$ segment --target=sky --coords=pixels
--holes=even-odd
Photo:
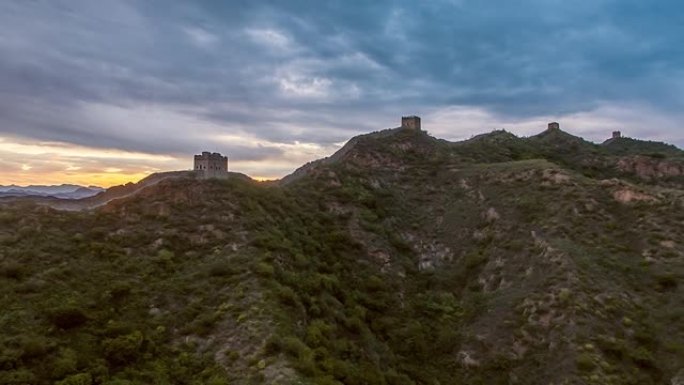
[[[423,128],[436,137],[455,140],[502,128],[524,137],[544,131],[548,121],[559,121],[563,130],[600,143],[615,129],[630,137],[670,142],[684,148],[684,5],[681,1],[605,0],[431,0],[397,1],[249,0],[204,1],[168,0],[1,0],[0,13],[0,184],[49,184],[72,183],[106,186],[134,181],[156,171],[192,169],[192,155],[204,151],[220,152],[229,156],[229,168],[262,179],[282,177],[308,161],[330,155],[354,135],[398,126],[402,115],[421,115]]]

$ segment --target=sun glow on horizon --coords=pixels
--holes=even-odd
[[[51,185],[72,184],[84,186],[96,186],[105,188],[130,183],[136,183],[152,173],[103,173],[85,173],[81,174],[69,173],[50,173],[40,174],[16,173],[8,178],[3,177],[0,183],[0,185],[15,185],[19,186],[38,185]]]
[[[87,186],[97,186],[105,188],[130,183],[135,183],[155,172],[191,170],[193,159],[189,156],[178,156],[124,151],[116,149],[101,149],[60,142],[35,142],[4,137],[0,137],[0,168],[4,170],[0,176],[0,185],[49,185],[72,184]],[[306,162],[322,157],[328,152],[334,152],[335,147],[325,148],[306,143],[270,145],[284,148],[282,157],[262,160],[234,160],[230,162],[230,171],[245,174],[257,181],[264,182],[277,180],[290,173]]]
[[[152,173],[164,170],[182,169],[186,162],[173,156],[125,151],[114,149],[101,149],[60,142],[35,142],[23,141],[0,136],[0,167],[4,170],[0,176],[0,185],[48,185],[73,184],[91,186],[109,187],[139,181]]]
[[[250,176],[251,179],[261,182],[268,182],[275,181],[280,179],[282,178],[277,177],[259,176]]]

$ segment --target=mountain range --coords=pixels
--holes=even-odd
[[[198,179],[191,171],[162,174],[85,199],[72,201],[26,198],[0,201],[0,328],[0,383],[24,384],[350,384],[680,384],[684,379],[684,174],[684,151],[666,144],[619,137],[597,145],[555,128],[524,139],[502,130],[454,143],[435,138],[422,130],[398,128],[357,136],[332,156],[308,164],[278,182],[263,183],[237,173],[226,179]]]
[[[67,184],[49,186],[45,185],[38,185],[20,186],[14,185],[4,186],[0,185],[0,198],[5,197],[49,197],[61,199],[80,199],[94,196],[106,190],[96,186],[83,186]]]

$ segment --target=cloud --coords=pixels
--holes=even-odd
[[[260,45],[270,48],[287,52],[294,49],[292,41],[282,32],[272,29],[257,29],[249,28],[245,30],[245,34],[254,42]]]
[[[278,82],[281,89],[286,95],[290,96],[308,98],[328,98],[332,83],[331,79],[314,77],[312,78],[307,78],[294,75],[291,75],[278,78]]]
[[[219,37],[211,33],[204,29],[197,27],[190,26],[183,28],[183,32],[185,32],[190,39],[192,43],[202,48],[212,48],[220,41]]]
[[[556,121],[561,123],[561,128],[570,133],[598,143],[603,142],[611,136],[612,131],[622,131],[623,135],[647,140],[666,141],[684,148],[684,132],[678,130],[684,115],[674,116],[665,115],[652,107],[640,105],[618,104],[605,104],[591,110],[572,113],[518,118],[493,113],[483,108],[463,106],[452,106],[429,111],[423,118],[423,125],[434,135],[451,140],[464,140],[481,133],[500,129],[504,129],[519,136],[530,136],[538,134],[546,129],[548,122]]]
[[[0,136],[39,145],[57,142],[98,152],[112,150],[184,159],[204,149],[229,153],[234,164],[259,175],[280,176],[297,167],[296,162],[322,155],[355,134],[397,125],[398,115],[423,114],[426,129],[450,137],[464,137],[500,126],[530,134],[551,118],[597,139],[615,127],[625,127],[631,136],[653,138],[683,144],[678,123],[684,106],[684,51],[675,49],[684,31],[683,6],[674,0],[663,0],[655,7],[636,0],[581,0],[572,3],[554,0],[497,1],[486,3],[446,0],[393,2],[388,0],[336,2],[279,1],[249,2],[118,1],[99,4],[84,0],[60,0],[48,2],[0,2]],[[136,167],[132,165],[100,164],[98,169]],[[154,168],[172,166],[156,162]]]

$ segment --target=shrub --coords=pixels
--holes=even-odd
[[[678,283],[677,277],[673,274],[663,274],[656,277],[656,287],[658,291],[663,292],[673,291],[677,289]]]
[[[108,294],[110,299],[114,302],[119,302],[123,300],[131,294],[133,287],[132,283],[126,282],[116,282],[111,289]]]
[[[269,355],[274,355],[280,352],[282,347],[280,338],[274,335],[271,335],[267,340],[264,346],[264,354]]]
[[[127,380],[114,378],[115,379],[111,379],[103,384],[104,385],[134,385],[132,382]]]
[[[133,326],[127,323],[119,321],[109,320],[106,324],[103,329],[103,334],[108,337],[114,337],[125,334],[131,333],[133,330]]]
[[[82,310],[74,306],[65,306],[56,308],[49,312],[49,320],[56,326],[61,329],[73,329],[81,326],[87,322],[88,318]]]
[[[240,358],[240,354],[238,351],[232,350],[229,349],[224,352],[224,354],[227,358],[229,361],[233,362]]]
[[[152,258],[152,259],[157,265],[166,270],[171,270],[174,263],[175,253],[167,249],[162,249],[158,251],[157,255]]]
[[[215,375],[208,379],[206,383],[208,385],[229,385],[229,383],[227,379],[220,377]]]
[[[197,334],[201,336],[205,336],[209,334],[213,328],[215,324],[219,321],[220,317],[220,313],[216,312],[210,312],[199,315],[192,323],[192,328]]]
[[[300,353],[309,348],[305,345],[302,341],[296,337],[292,336],[283,337],[280,343],[283,351],[287,354],[291,356],[296,357],[300,355]]]
[[[208,271],[209,276],[214,277],[225,277],[233,275],[236,273],[236,270],[232,264],[228,261],[219,261],[213,263],[209,266]]]
[[[26,336],[21,339],[22,359],[31,359],[38,358],[47,354],[50,348],[50,344],[48,342],[44,337],[36,336]]]
[[[0,373],[2,370],[9,369],[15,367],[20,362],[21,352],[15,349],[10,349],[5,346],[0,345]]]
[[[592,371],[595,367],[594,361],[592,356],[590,354],[586,353],[581,353],[576,359],[576,363],[577,367],[580,371],[587,372]]]
[[[570,303],[572,296],[572,292],[570,289],[566,288],[561,288],[558,294],[558,298],[561,304],[567,305]]]
[[[625,354],[626,347],[623,340],[619,340],[615,338],[610,337],[600,336],[598,339],[598,344],[600,348],[606,355],[615,359],[622,360]]]
[[[144,340],[143,335],[140,331],[135,331],[127,335],[121,336],[103,341],[103,345],[104,355],[110,363],[117,365],[124,365],[135,361],[138,357]]]
[[[297,296],[293,289],[287,286],[280,285],[276,290],[276,294],[280,302],[285,305],[290,306],[296,306],[298,301]]]
[[[630,357],[635,364],[642,368],[647,369],[653,369],[657,368],[654,357],[651,352],[642,347],[640,347],[630,352]]]
[[[56,385],[92,385],[92,376],[88,373],[80,373],[78,374],[72,375],[68,377],[63,380],[56,383]]]
[[[483,264],[487,261],[487,257],[484,255],[480,253],[476,252],[472,252],[468,254],[467,254],[465,258],[465,264],[467,269],[471,270],[476,268]]]
[[[61,349],[58,356],[53,362],[52,365],[52,376],[55,378],[63,378],[68,375],[75,372],[77,368],[77,355],[75,351],[71,349]]]
[[[255,272],[259,275],[263,277],[268,278],[273,277],[274,273],[274,269],[273,266],[265,262],[259,262],[255,267]]]
[[[8,371],[0,371],[0,383],[10,385],[14,384],[19,385],[28,384],[32,384],[36,383],[36,376],[31,372],[27,370],[23,369]]]
[[[16,262],[7,262],[0,265],[0,276],[12,279],[19,280],[25,273],[24,267],[20,264]]]
[[[324,343],[327,339],[330,332],[332,331],[333,327],[327,324],[322,320],[314,320],[307,328],[306,340],[309,345],[314,347],[324,345]]]

